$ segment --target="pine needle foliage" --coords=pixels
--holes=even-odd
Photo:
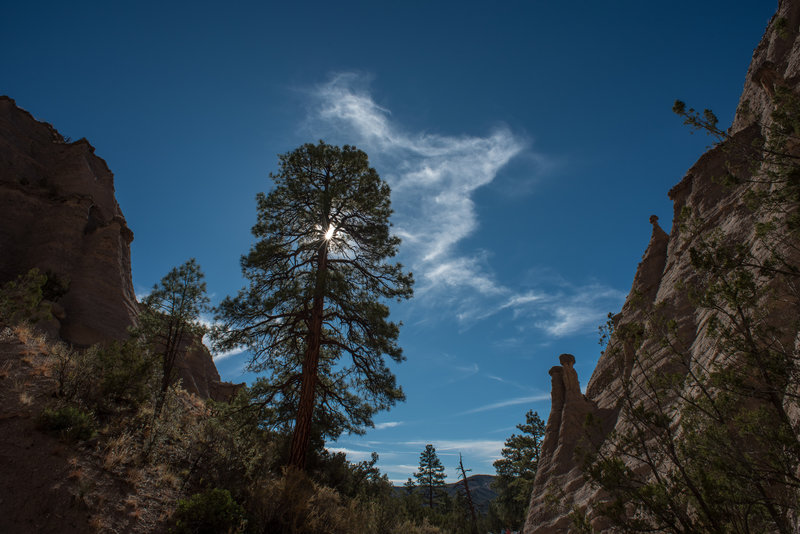
[[[262,404],[274,406],[274,413],[285,426],[294,418],[293,435],[289,464],[303,470],[313,435],[335,438],[343,432],[359,433],[372,424],[372,415],[405,398],[385,360],[386,356],[397,363],[404,359],[397,341],[399,325],[389,320],[389,309],[385,301],[411,298],[413,279],[401,264],[388,261],[396,254],[401,240],[390,233],[390,188],[370,165],[366,154],[353,146],[336,147],[320,141],[279,156],[279,171],[270,175],[275,185],[270,192],[257,195],[258,220],[251,230],[257,241],[241,261],[243,273],[249,284],[234,297],[225,298],[215,312],[222,325],[215,336],[217,346],[223,350],[241,346],[249,348],[252,355],[250,369],[263,374],[259,383]]]
[[[444,490],[445,482],[445,469],[436,453],[435,447],[431,444],[427,444],[425,448],[420,455],[418,471],[413,474],[417,481],[417,486],[422,493],[425,501],[429,508],[431,509],[446,495]]]
[[[538,465],[545,428],[545,424],[535,411],[530,410],[525,414],[526,422],[516,425],[521,434],[512,434],[505,442],[501,453],[502,457],[493,463],[498,477],[492,485],[498,493],[494,503],[497,514],[505,525],[520,530],[524,522]]]
[[[139,317],[140,324],[134,334],[143,337],[153,348],[154,353],[160,356],[162,374],[161,389],[155,412],[157,416],[162,408],[165,394],[176,378],[176,364],[181,353],[186,351],[194,343],[199,343],[206,329],[199,321],[201,313],[207,310],[209,300],[206,294],[206,286],[201,268],[193,257],[183,264],[170,270],[143,300]]]

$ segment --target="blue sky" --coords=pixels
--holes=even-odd
[[[143,294],[171,268],[195,256],[205,272],[214,303],[241,287],[238,259],[252,244],[249,228],[255,221],[255,193],[270,189],[269,172],[277,169],[277,155],[318,139],[361,147],[393,190],[394,228],[403,238],[400,259],[414,271],[417,282],[415,299],[392,307],[393,317],[404,323],[400,340],[408,360],[394,369],[408,401],[376,417],[376,427],[362,437],[346,436],[330,446],[359,461],[377,450],[383,471],[399,482],[411,475],[427,442],[435,445],[453,481],[459,451],[474,473],[494,473],[491,463],[528,408],[549,414],[549,370],[561,352],[572,352],[584,387],[599,356],[597,328],[609,311],[618,312],[650,235],[649,215],[656,214],[667,231],[673,214],[667,193],[709,144],[708,138],[690,133],[670,110],[675,98],[715,110],[724,125],[730,123],[752,53],[777,2],[549,2],[529,0],[497,2],[219,2],[16,2],[5,5],[0,23],[0,91],[71,139],[87,137],[114,172],[117,198],[135,236],[132,246],[134,288]],[[242,381],[246,354],[220,357],[216,362],[225,379]]]

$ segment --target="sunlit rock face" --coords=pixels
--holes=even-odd
[[[561,357],[561,366],[552,368],[552,411],[547,425],[540,462],[524,532],[530,534],[570,532],[569,512],[574,509],[585,512],[596,531],[603,532],[608,527],[593,511],[593,503],[602,500],[602,495],[586,482],[575,455],[581,448],[583,439],[601,443],[612,429],[625,431],[625,424],[619,417],[618,403],[622,380],[632,378],[634,382],[642,376],[633,365],[634,355],[647,354],[652,355],[648,372],[657,373],[668,365],[668,349],[660,346],[657,341],[646,341],[640,346],[625,345],[613,356],[609,353],[601,357],[583,396],[568,387],[574,378],[569,358]],[[621,311],[614,319],[616,329],[642,322],[657,305],[661,314],[676,319],[676,335],[701,365],[717,354],[702,327],[709,315],[692,305],[686,292],[680,289],[684,283],[690,283],[697,276],[691,265],[689,250],[694,244],[676,223],[668,236],[659,226],[656,217],[651,217],[653,234],[635,276],[631,291]],[[780,5],[753,57],[733,124],[729,132],[737,143],[748,145],[771,123],[771,95],[778,84],[796,89],[800,78],[800,37],[794,31],[788,39],[780,36],[775,23],[784,17],[788,28],[800,28],[800,0],[783,0]],[[701,157],[680,182],[668,193],[674,204],[674,221],[687,208],[704,226],[701,231],[719,228],[729,235],[746,238],[752,235],[755,222],[745,206],[741,193],[719,184],[715,178],[725,175],[727,164],[740,165],[740,175],[748,167],[721,149],[712,149]],[[590,413],[596,422],[594,435],[587,437],[578,427],[577,419],[584,418]],[[787,339],[793,339],[798,332],[786,332]]]
[[[539,526],[537,532],[567,532],[571,521],[565,514],[554,514],[552,501],[562,494],[574,495],[573,499],[584,500],[591,497],[591,488],[585,486],[578,462],[574,452],[591,444],[587,440],[596,440],[597,436],[587,436],[584,424],[588,417],[609,420],[611,415],[604,413],[581,392],[578,376],[573,367],[576,358],[570,354],[561,354],[559,360],[561,365],[552,367],[549,372],[551,379],[551,397],[552,405],[546,428],[536,479],[536,489],[541,481],[546,481],[546,491],[534,491],[527,523]]]
[[[134,323],[137,307],[131,278],[130,245],[133,238],[114,195],[113,175],[104,160],[94,155],[94,148],[84,139],[71,143],[64,140],[52,126],[36,120],[7,97],[0,97],[0,283],[10,280],[34,267],[47,271],[68,283],[68,290],[58,302],[63,310],[53,333],[74,344],[87,345],[106,339],[124,337],[128,326]]]

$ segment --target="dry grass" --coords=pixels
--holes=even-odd
[[[180,487],[181,483],[180,477],[172,471],[168,465],[164,464],[159,464],[155,470],[158,482],[162,485],[173,489],[177,489]]]
[[[4,342],[13,340],[16,335],[14,331],[11,327],[4,327],[0,329],[0,341]]]
[[[51,367],[47,362],[36,365],[34,365],[31,371],[31,376],[46,377],[51,377],[51,373],[50,371]]]
[[[11,327],[13,333],[21,343],[26,344],[33,339],[36,335],[33,329],[29,324],[22,323]]]
[[[142,468],[131,467],[126,470],[125,475],[125,481],[133,487],[138,487],[142,483],[145,478]]]
[[[89,522],[89,526],[93,528],[97,532],[117,532],[112,527],[108,518],[100,514],[98,514],[93,516]]]
[[[16,334],[18,340],[25,345],[28,350],[33,351],[37,351],[40,353],[46,353],[49,346],[46,335],[32,327],[31,325],[23,323],[12,327],[13,333]]]
[[[12,362],[10,361],[4,361],[0,367],[0,379],[8,378],[10,376],[10,372],[12,367]]]
[[[135,520],[138,521],[141,519],[143,511],[139,506],[139,501],[135,495],[130,495],[123,501],[127,510],[127,514]]]
[[[103,465],[104,469],[111,471],[120,466],[125,465],[133,461],[137,452],[136,447],[136,443],[132,435],[127,432],[123,432],[122,434],[108,441],[103,454]]]
[[[21,394],[25,392],[29,388],[31,384],[30,380],[18,377],[15,377],[12,381],[12,390],[16,393]]]
[[[34,398],[29,392],[25,391],[20,393],[19,394],[19,401],[22,405],[27,406],[29,406],[33,404]]]

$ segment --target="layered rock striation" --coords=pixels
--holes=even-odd
[[[800,79],[800,0],[782,0],[754,54],[727,143],[704,154],[669,193],[674,206],[674,220],[678,221],[683,213],[690,213],[701,226],[690,235],[677,223],[668,235],[660,228],[655,216],[651,217],[653,234],[635,276],[631,291],[620,313],[613,318],[615,333],[609,342],[622,349],[605,353],[600,359],[583,395],[574,387],[577,382],[570,355],[561,355],[561,365],[551,369],[552,385],[552,409],[547,425],[543,448],[524,531],[528,534],[567,532],[571,529],[570,511],[578,510],[586,514],[597,532],[608,527],[591,508],[605,496],[587,482],[581,469],[579,456],[582,449],[601,446],[613,430],[624,431],[625,422],[620,416],[620,396],[624,381],[640,379],[641,369],[634,366],[634,358],[648,354],[649,373],[657,374],[671,365],[670,349],[659,345],[659,341],[643,339],[637,346],[634,336],[617,335],[628,327],[645,323],[657,308],[660,315],[673,319],[675,337],[701,366],[719,357],[705,328],[710,313],[694,305],[685,289],[699,276],[691,264],[690,253],[696,235],[707,235],[715,228],[744,243],[754,234],[756,220],[746,206],[743,189],[724,186],[718,180],[735,168],[738,175],[747,177],[750,170],[746,161],[731,146],[750,146],[770,127],[775,91],[782,87],[797,91]],[[588,414],[594,422],[591,435],[584,430]],[[787,341],[794,339],[798,332],[786,332]]]

